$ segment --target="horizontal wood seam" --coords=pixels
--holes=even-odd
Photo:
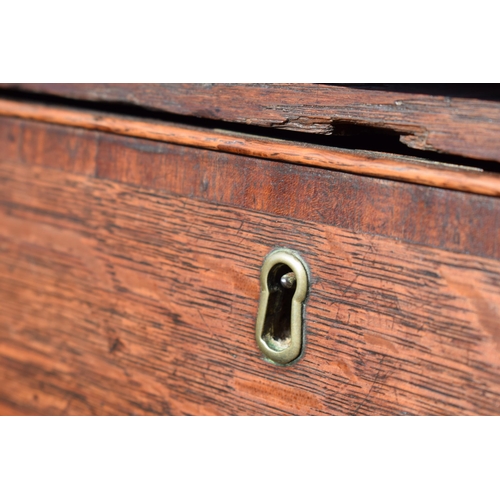
[[[137,137],[175,144],[309,166],[314,166],[361,175],[407,182],[459,191],[500,197],[500,176],[496,174],[470,171],[456,171],[450,168],[419,164],[415,161],[385,157],[375,154],[345,151],[332,148],[307,146],[289,142],[235,135],[209,130],[198,129],[164,123],[160,123],[35,104],[23,103],[0,99],[0,115],[63,125],[133,137]]]

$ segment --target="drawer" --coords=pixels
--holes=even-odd
[[[289,143],[213,131],[68,109],[63,120],[57,108],[39,106],[46,113],[0,117],[0,412],[4,414],[333,415],[495,414],[500,411],[500,203],[497,177],[400,157]],[[275,366],[264,359],[254,337],[260,290],[260,272],[265,256],[275,248],[287,248],[299,253],[310,271],[310,287],[304,310],[305,339],[302,357],[290,366]]]

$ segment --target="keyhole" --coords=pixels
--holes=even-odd
[[[256,325],[256,336],[257,344],[267,360],[276,364],[287,365],[300,357],[303,346],[304,326],[303,315],[309,280],[305,264],[295,251],[287,249],[276,249],[265,258],[261,272],[261,292]]]
[[[268,346],[277,351],[281,351],[289,347],[291,340],[291,318],[292,300],[296,288],[295,283],[288,285],[289,281],[282,278],[294,274],[290,267],[284,264],[277,264],[271,270],[268,276],[268,284],[269,294],[267,314],[265,319],[263,336]]]

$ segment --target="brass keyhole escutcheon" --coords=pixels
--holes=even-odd
[[[308,293],[309,285],[309,278],[306,265],[297,253],[289,249],[279,248],[268,254],[263,263],[260,279],[261,291],[256,326],[256,340],[259,348],[267,360],[273,363],[281,365],[287,365],[298,359],[302,353],[304,345],[304,303]]]

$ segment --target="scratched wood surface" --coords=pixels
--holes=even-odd
[[[296,183],[279,177],[283,164],[200,151],[93,132],[9,120],[9,127],[0,127],[0,387],[0,413],[7,414],[496,414],[500,413],[500,262],[496,256],[498,237],[491,214],[483,238],[496,242],[475,253],[463,248],[472,233],[458,232],[459,221],[446,214],[430,219],[457,196],[460,204],[498,214],[500,199],[330,172],[335,197],[319,189],[320,182],[313,176],[305,178],[314,195],[309,202],[327,214],[354,195],[357,180],[371,184],[372,193],[386,190],[397,195],[384,197],[385,210],[376,212],[377,228],[369,225],[371,206],[367,201],[351,205],[360,216],[305,217],[294,202],[270,203],[271,193],[278,184],[288,198]],[[291,368],[278,368],[262,361],[253,336],[259,290],[258,277],[263,257],[276,245],[298,249],[311,268],[312,282],[307,308],[307,344],[304,358]],[[407,198],[407,226],[428,224],[429,233],[443,234],[424,242],[398,236],[390,226],[402,186],[413,191]],[[239,196],[229,174],[240,168],[255,175]],[[273,177],[263,177],[266,168],[272,169]],[[224,179],[228,197],[220,195]]]
[[[403,143],[414,149],[434,151],[483,160],[500,161],[500,103],[498,99],[498,85],[492,95],[491,87],[474,86],[474,92],[465,92],[466,98],[457,96],[457,85],[442,86],[437,96],[424,93],[417,87],[411,92],[395,92],[393,88],[367,89],[353,86],[310,84],[79,84],[29,83],[25,84],[1,84],[0,87],[27,90],[90,101],[124,103],[177,114],[319,134],[351,134],[358,127],[369,127],[397,133]]]

